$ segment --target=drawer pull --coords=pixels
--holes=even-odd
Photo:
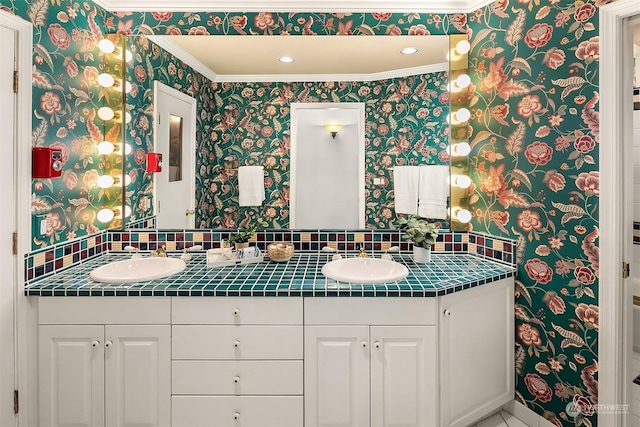
[[[365,349],[369,346],[368,345],[366,341],[362,341],[361,343],[361,347],[364,349]]]
[[[449,316],[451,315],[451,311],[449,309],[445,309],[443,313],[445,316]]]
[[[234,349],[239,349],[240,347],[240,342],[241,341],[238,340],[234,341],[233,345]]]
[[[240,381],[240,377],[239,376],[235,376],[233,379],[234,384],[239,384]]]
[[[96,340],[93,340],[91,344],[92,348],[97,348],[100,344],[100,342]]]
[[[380,349],[381,348],[381,344],[380,343],[376,341],[374,344],[374,348],[376,349]]]
[[[234,420],[239,420],[240,416],[240,413],[239,412],[235,412],[234,415]]]
[[[240,310],[238,308],[234,308],[232,312],[232,313],[234,317],[238,317],[240,314]]]
[[[107,348],[109,348],[113,345],[112,341],[108,340],[110,341],[106,341],[105,343],[105,347]]]

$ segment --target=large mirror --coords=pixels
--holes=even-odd
[[[305,129],[318,135],[293,135],[296,131],[291,124],[291,106],[296,103],[358,103],[365,107],[362,121],[364,153],[351,167],[364,173],[362,201],[364,228],[395,229],[393,169],[402,166],[449,165],[449,93],[448,36],[379,36],[373,37],[309,36],[129,36],[129,48],[133,54],[128,77],[134,89],[127,95],[127,105],[132,117],[127,130],[131,148],[126,162],[131,183],[127,188],[127,203],[133,208],[128,225],[148,226],[154,223],[144,220],[162,214],[162,207],[178,198],[157,193],[158,180],[169,180],[169,168],[159,174],[145,171],[146,152],[155,152],[154,127],[166,125],[155,115],[153,89],[155,80],[194,98],[196,102],[195,191],[193,203],[184,207],[185,219],[168,228],[234,228],[251,218],[259,217],[273,228],[290,228],[292,189],[308,168],[291,168],[291,139],[324,138],[328,142],[346,142],[339,131],[334,137],[322,121]],[[242,166],[263,166],[265,195],[259,206],[240,206],[238,191],[238,169]],[[413,54],[401,54],[400,50],[411,47],[418,50]],[[281,56],[293,57],[293,63],[277,62]]]

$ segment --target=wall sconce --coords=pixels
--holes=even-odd
[[[331,135],[334,140],[336,136],[338,131],[344,126],[340,124],[325,124],[324,126]]]

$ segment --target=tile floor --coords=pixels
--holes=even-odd
[[[508,412],[503,411],[495,414],[488,418],[483,420],[472,427],[529,427],[529,426]]]

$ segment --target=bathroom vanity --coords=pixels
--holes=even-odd
[[[287,265],[271,263],[214,269],[202,268],[200,259],[190,262],[184,274],[132,286],[101,285],[86,279],[86,270],[104,261],[95,260],[28,286],[27,292],[32,298],[39,325],[39,416],[41,425],[172,426],[260,427],[371,426],[467,426],[514,398],[513,341],[513,267],[470,255],[437,255],[432,267],[420,267],[399,256],[411,271],[404,281],[378,285],[349,285],[328,280],[317,272],[327,257],[314,263],[313,256],[297,255]],[[465,267],[457,268],[448,257],[456,257]],[[447,274],[437,269],[448,264]]]

